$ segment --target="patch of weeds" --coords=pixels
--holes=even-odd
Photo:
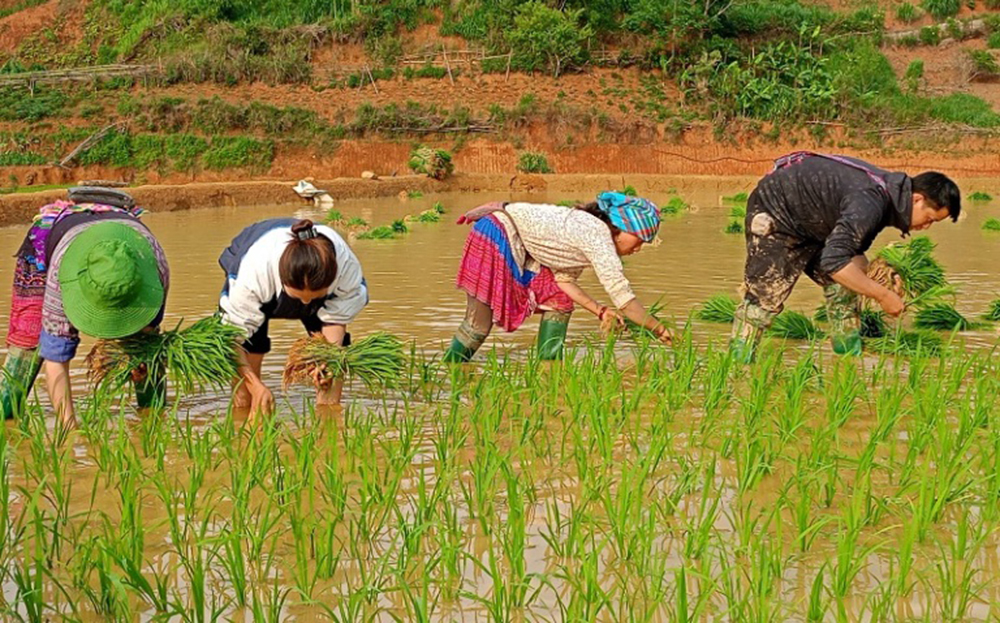
[[[524,152],[519,155],[518,161],[517,170],[524,173],[534,173],[547,174],[555,172],[550,166],[545,155],[537,152]]]

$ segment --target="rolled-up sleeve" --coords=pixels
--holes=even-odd
[[[879,189],[869,189],[864,191],[850,194],[844,198],[840,217],[824,244],[819,261],[819,271],[827,275],[832,275],[846,266],[854,257],[867,251],[877,235],[883,227],[883,217],[885,205],[889,198]]]
[[[64,363],[70,361],[75,357],[80,341],[79,336],[67,336],[53,335],[43,330],[40,335],[39,340],[39,355],[42,359],[53,362]]]

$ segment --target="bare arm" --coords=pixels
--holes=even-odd
[[[258,374],[248,360],[247,352],[241,347],[237,347],[238,369],[243,384],[251,396],[250,415],[251,421],[259,413],[271,413],[274,409],[274,398],[272,393],[264,384]]]
[[[669,330],[648,313],[638,299],[634,298],[620,310],[621,314],[633,322],[650,330],[660,339],[669,342],[672,338]],[[558,287],[576,303],[599,318],[602,307],[591,297],[582,290],[575,282],[558,282]],[[606,314],[612,314],[616,317],[620,318],[618,311],[608,309]]]
[[[317,395],[316,399],[317,405],[339,405],[341,401],[344,381],[341,377],[324,387],[317,383]],[[332,344],[343,345],[346,334],[347,325],[337,324],[327,324],[322,327],[321,333],[324,339]]]
[[[69,362],[58,362],[45,360],[46,385],[52,405],[57,416],[63,425],[72,427],[76,424],[70,381],[70,367]]]

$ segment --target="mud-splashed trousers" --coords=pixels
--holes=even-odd
[[[818,273],[817,266],[823,245],[804,240],[780,230],[776,221],[753,193],[749,199],[746,220],[746,239],[747,253],[743,291],[743,300],[737,309],[730,344],[731,349],[739,360],[747,362],[752,360],[758,343],[775,318],[779,314],[799,277],[803,272],[824,289],[828,315],[832,326],[832,338],[835,351],[842,354],[861,354],[859,299],[857,295],[832,281],[829,276]]]

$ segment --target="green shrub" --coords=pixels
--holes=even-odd
[[[990,49],[996,49],[1000,48],[1000,32],[993,32],[988,36],[987,41],[987,47]]]
[[[524,152],[519,155],[517,170],[524,173],[540,173],[544,174],[553,173],[545,155],[541,153],[533,152]]]
[[[0,121],[18,121],[33,122],[47,118],[61,115],[69,102],[69,98],[61,91],[45,88],[37,88],[33,94],[21,89],[6,87],[0,89]]]
[[[939,27],[932,25],[928,25],[920,29],[919,36],[920,42],[926,45],[935,46],[939,44],[941,39]]]
[[[29,151],[0,151],[0,166],[25,166],[46,164],[49,160],[42,155]]]
[[[550,7],[539,0],[533,0],[517,8],[512,29],[506,35],[512,51],[511,64],[517,68],[528,71],[547,69],[557,76],[566,68],[581,63],[585,58],[585,44],[594,34],[589,25],[579,26],[583,10],[564,12]]]
[[[417,69],[406,67],[403,71],[404,78],[408,79],[423,78],[442,79],[448,75],[447,68],[434,66],[429,63]],[[453,76],[457,76],[459,72],[454,68],[452,71]]]
[[[233,168],[244,168],[261,171],[270,168],[274,157],[274,143],[270,140],[260,140],[249,137],[227,137],[215,136],[211,141],[203,157],[204,166],[209,169],[218,170]]]
[[[896,6],[895,13],[897,20],[907,23],[910,23],[915,21],[922,17],[922,11],[914,5],[908,2],[902,2]]]
[[[1000,66],[992,54],[986,50],[968,50],[967,54],[972,66],[972,79],[991,80],[1000,75]]]
[[[939,20],[954,16],[958,13],[961,7],[961,0],[923,0],[922,5],[924,9],[934,17]]]
[[[903,78],[906,82],[907,88],[910,92],[914,92],[918,91],[924,76],[924,61],[921,59],[914,59],[908,66]]]

